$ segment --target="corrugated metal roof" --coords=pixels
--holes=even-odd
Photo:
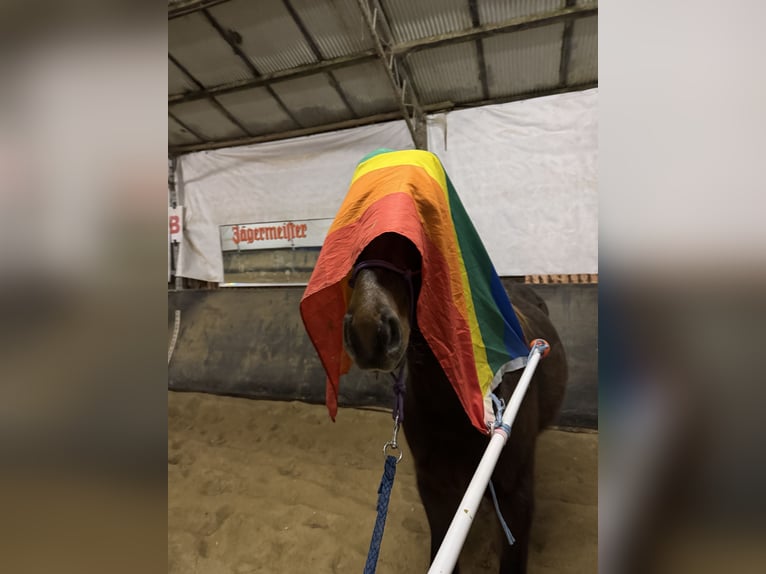
[[[370,115],[392,111],[397,109],[398,103],[394,95],[384,67],[381,63],[374,61],[368,63],[336,70],[334,74],[355,111],[361,115]]]
[[[303,126],[308,127],[348,119],[352,114],[330,82],[326,74],[319,74],[281,82],[274,84],[273,88],[285,105]]]
[[[281,0],[261,0],[254,2],[247,0],[232,0],[211,8],[210,12],[224,28],[236,31],[242,38],[240,46],[259,72],[263,74],[291,68],[317,61],[301,32]]]
[[[254,135],[258,135],[299,128],[270,94],[265,87],[252,89],[219,96],[218,101],[246,128]]]
[[[484,51],[490,97],[503,97],[553,87],[558,84],[561,49],[564,23],[556,24],[492,37],[484,40]]]
[[[314,0],[290,0],[293,6],[318,47],[324,60],[345,56],[370,49],[374,47],[373,41],[364,22],[363,16],[355,0],[334,0],[329,6],[325,3]]]
[[[554,11],[565,6],[565,0],[516,0],[512,1],[504,0],[478,0],[477,5],[481,24],[494,24],[504,22],[516,18]]]
[[[197,101],[187,102],[171,106],[170,111],[183,122],[202,136],[213,139],[222,139],[236,137],[242,137],[246,135],[222,113],[207,100],[199,100]]]
[[[173,95],[196,90],[197,86],[192,82],[188,78],[171,60],[168,60],[168,91],[169,95]]]
[[[251,73],[236,55],[232,52],[231,48],[210,25],[200,13],[194,13],[168,21],[169,51],[197,80],[207,86],[212,86],[253,77]]]
[[[476,46],[474,42],[464,42],[459,44],[447,45],[414,53],[406,59],[417,87],[421,104],[439,103],[447,101],[456,102],[463,102],[482,99],[482,88]]]
[[[576,84],[592,81],[598,78],[598,18],[594,16],[577,20],[573,25],[571,44],[570,62],[568,70],[567,83]]]
[[[381,4],[386,14],[396,42],[404,42],[454,31],[466,30],[472,28],[472,20],[467,0],[442,0],[438,2],[421,2],[410,0],[382,0]]]
[[[188,1],[183,10],[171,10],[169,25],[168,93],[184,103],[171,104],[171,112],[205,141],[200,146],[183,147],[198,142],[176,122],[169,119],[169,141],[176,151],[218,147],[228,139],[252,136],[286,137],[292,129],[311,128],[303,133],[324,131],[338,122],[370,123],[381,119],[380,114],[400,111],[399,105],[356,0],[225,0],[201,3]],[[535,27],[483,35],[484,29],[467,39],[461,32],[474,29],[470,0],[379,0],[397,44],[417,43],[394,51],[422,105],[431,110],[514,97],[532,97],[573,86],[580,88],[597,85],[597,0],[577,0],[578,10],[567,10],[572,19],[557,14],[555,23],[542,21]],[[547,16],[568,6],[566,0],[475,0],[478,26],[496,25],[530,16]],[[562,38],[565,26],[571,26],[570,58],[564,84],[560,79]],[[215,101],[194,82],[199,81],[216,94]],[[260,78],[278,72],[278,78]],[[340,58],[348,61],[326,63]]]
[[[172,145],[180,145],[194,143],[198,143],[199,141],[194,135],[189,132],[179,124],[171,117],[168,117],[168,142]]]

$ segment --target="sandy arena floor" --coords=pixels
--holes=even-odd
[[[376,512],[377,490],[383,466],[382,445],[390,438],[391,420],[387,413],[342,408],[333,424],[322,406],[299,403],[260,401],[200,394],[168,392],[168,569],[171,574],[218,573],[362,573]],[[537,455],[536,511],[529,569],[531,574],[589,574],[597,572],[597,469],[598,435],[548,430],[541,435]],[[417,493],[411,460],[407,451],[397,471],[377,573],[425,573],[428,568],[429,537],[427,523]],[[464,574],[497,572],[492,550],[499,547],[497,520],[488,504],[483,506],[460,561]]]

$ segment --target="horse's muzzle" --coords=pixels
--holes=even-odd
[[[344,346],[359,368],[387,371],[393,370],[400,363],[403,353],[402,329],[398,319],[389,309],[385,308],[375,317],[364,314],[355,314],[347,313],[344,318],[343,333]]]

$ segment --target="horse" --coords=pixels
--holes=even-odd
[[[361,369],[395,372],[403,368],[407,377],[402,428],[414,460],[417,486],[430,528],[430,556],[433,561],[490,438],[473,427],[451,384],[418,327],[416,304],[421,285],[421,255],[413,243],[397,233],[385,233],[372,240],[360,253],[352,273],[352,288],[343,321],[343,340],[346,351]],[[567,361],[561,341],[549,318],[546,304],[534,291],[522,284],[514,284],[510,290],[510,298],[527,342],[541,337],[550,344],[550,352],[539,364],[513,424],[509,440],[500,457],[492,477],[500,509],[515,538],[515,544],[504,543],[500,561],[500,573],[526,573],[533,509],[533,477],[536,439],[541,430],[553,423],[561,405],[567,380]],[[505,374],[495,393],[507,402],[522,375],[520,370]],[[457,564],[453,572],[460,572]]]

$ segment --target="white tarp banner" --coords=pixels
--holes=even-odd
[[[289,221],[334,217],[347,191],[356,165],[360,159],[373,150],[383,147],[395,149],[413,149],[412,141],[403,121],[375,125],[262,144],[188,154],[179,158],[177,178],[180,204],[184,206],[184,239],[178,261],[178,275],[208,281],[223,282],[222,252],[219,226],[239,224],[244,222]]]
[[[429,149],[441,158],[500,275],[573,274],[597,273],[597,111],[598,89],[452,112],[429,117],[428,133]],[[377,148],[412,149],[412,142],[404,122],[393,122],[294,139],[186,155],[179,158],[177,180],[181,203],[184,207],[184,238],[178,264],[178,275],[209,281],[223,282],[221,227],[253,222],[294,222],[300,220],[333,218],[345,195],[358,160]]]
[[[598,89],[589,90],[441,114],[429,118],[428,135],[429,149],[439,156],[500,275],[557,274],[597,273],[598,223],[597,139]]]

